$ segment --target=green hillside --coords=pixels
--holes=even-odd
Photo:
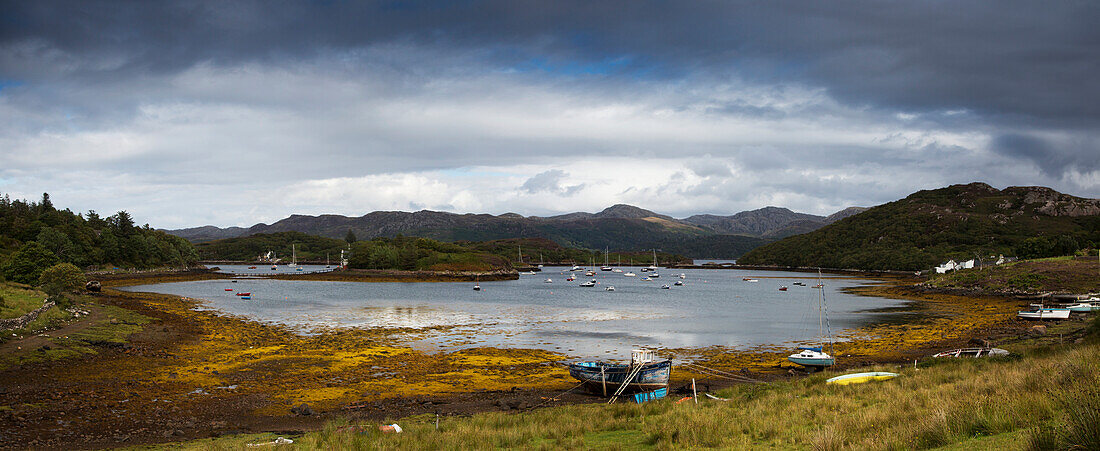
[[[475,270],[512,268],[520,262],[519,252],[523,253],[522,261],[527,264],[548,263],[567,263],[586,264],[594,260],[598,265],[604,261],[603,252],[564,247],[548,239],[536,238],[445,242],[427,238],[400,235],[395,237],[381,237],[369,240],[357,240],[350,247],[349,267],[364,269],[441,270]],[[298,261],[323,261],[328,254],[335,263],[342,250],[348,249],[347,241],[293,232],[278,232],[198,243],[196,247],[202,260],[229,260],[252,261],[271,250],[285,262],[290,258],[292,243],[296,248]],[[652,252],[610,252],[609,262],[621,261],[625,264],[632,260],[640,265],[652,263]],[[680,255],[658,251],[658,259],[663,264],[672,262],[685,263],[691,261]]]
[[[999,255],[1033,258],[1068,254],[1080,248],[1096,246],[1100,241],[1100,201],[1069,196],[1044,187],[1010,187],[1000,191],[981,182],[918,192],[903,199],[878,206],[815,231],[787,238],[752,250],[739,259],[739,263],[807,267],[846,268],[869,270],[925,270],[950,259],[962,260]]]
[[[46,193],[40,201],[11,200],[7,195],[0,197],[0,267],[6,278],[23,283],[37,283],[39,273],[51,265],[64,262],[86,269],[118,267],[129,268],[146,268],[166,266],[188,266],[198,261],[195,249],[187,240],[144,226],[136,226],[132,218],[125,210],[104,218],[94,211],[81,214],[55,208]]]
[[[298,232],[277,232],[268,234],[257,234],[245,237],[231,238],[200,243],[195,245],[201,260],[227,260],[252,261],[270,251],[283,261],[291,261],[292,251],[296,250],[298,261],[323,261],[328,257],[334,262],[339,258],[341,250],[346,249],[348,244],[345,240],[322,237]]]

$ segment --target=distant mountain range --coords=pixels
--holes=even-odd
[[[350,229],[359,240],[400,235],[425,237],[447,241],[479,241],[525,237],[547,238],[564,246],[597,249],[607,248],[626,251],[654,248],[695,258],[736,258],[751,249],[777,239],[814,230],[864,210],[859,207],[852,207],[826,217],[794,212],[786,208],[768,207],[727,216],[699,215],[678,219],[633,206],[618,204],[597,213],[579,212],[547,217],[526,217],[513,213],[497,215],[481,214],[458,214],[425,210],[416,212],[377,211],[358,217],[335,215],[294,215],[269,225],[261,223],[248,228],[207,226],[166,231],[195,243],[257,234],[293,231],[332,238],[344,238]]]
[[[874,207],[816,230],[758,247],[739,259],[739,263],[788,266],[875,270],[925,270],[950,259],[963,260],[1001,255],[1029,258],[1071,254],[1078,249],[1100,245],[1100,200],[1075,197],[1044,187],[1009,187],[1001,191],[982,182],[916,192],[906,198]]]

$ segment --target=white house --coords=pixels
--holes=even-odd
[[[957,269],[958,265],[954,260],[949,260],[949,261],[935,268],[936,272],[940,274],[946,273],[946,272]]]

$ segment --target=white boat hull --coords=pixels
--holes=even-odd
[[[1022,319],[1041,320],[1063,320],[1069,318],[1071,311],[1068,309],[1041,309],[1043,310],[1031,311],[1018,311],[1018,317]]]

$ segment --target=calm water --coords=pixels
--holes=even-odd
[[[454,326],[442,331],[432,331],[411,340],[415,347],[430,350],[484,346],[542,348],[580,357],[628,354],[631,347],[700,347],[718,345],[742,348],[760,345],[780,345],[815,338],[818,328],[817,289],[791,285],[798,280],[812,286],[817,283],[816,275],[788,272],[755,272],[732,270],[661,270],[659,279],[642,281],[647,274],[633,268],[638,277],[624,277],[621,273],[599,272],[596,287],[579,287],[583,274],[574,282],[566,282],[566,268],[550,267],[535,275],[523,275],[516,281],[480,282],[481,291],[472,291],[473,283],[365,283],[248,279],[199,281],[135,286],[126,289],[180,295],[203,300],[203,307],[267,322],[285,324],[303,332],[322,327],[409,327]],[[838,290],[870,281],[825,278],[828,317],[834,331],[889,320],[892,315],[869,310],[903,305],[904,301],[847,295]],[[684,285],[661,290],[661,285],[674,283],[682,272]],[[240,300],[234,291],[252,292],[252,300]],[[748,275],[759,279],[755,284],[741,280]],[[787,292],[777,290],[782,285],[790,286]],[[611,284],[617,291],[604,291]]]

